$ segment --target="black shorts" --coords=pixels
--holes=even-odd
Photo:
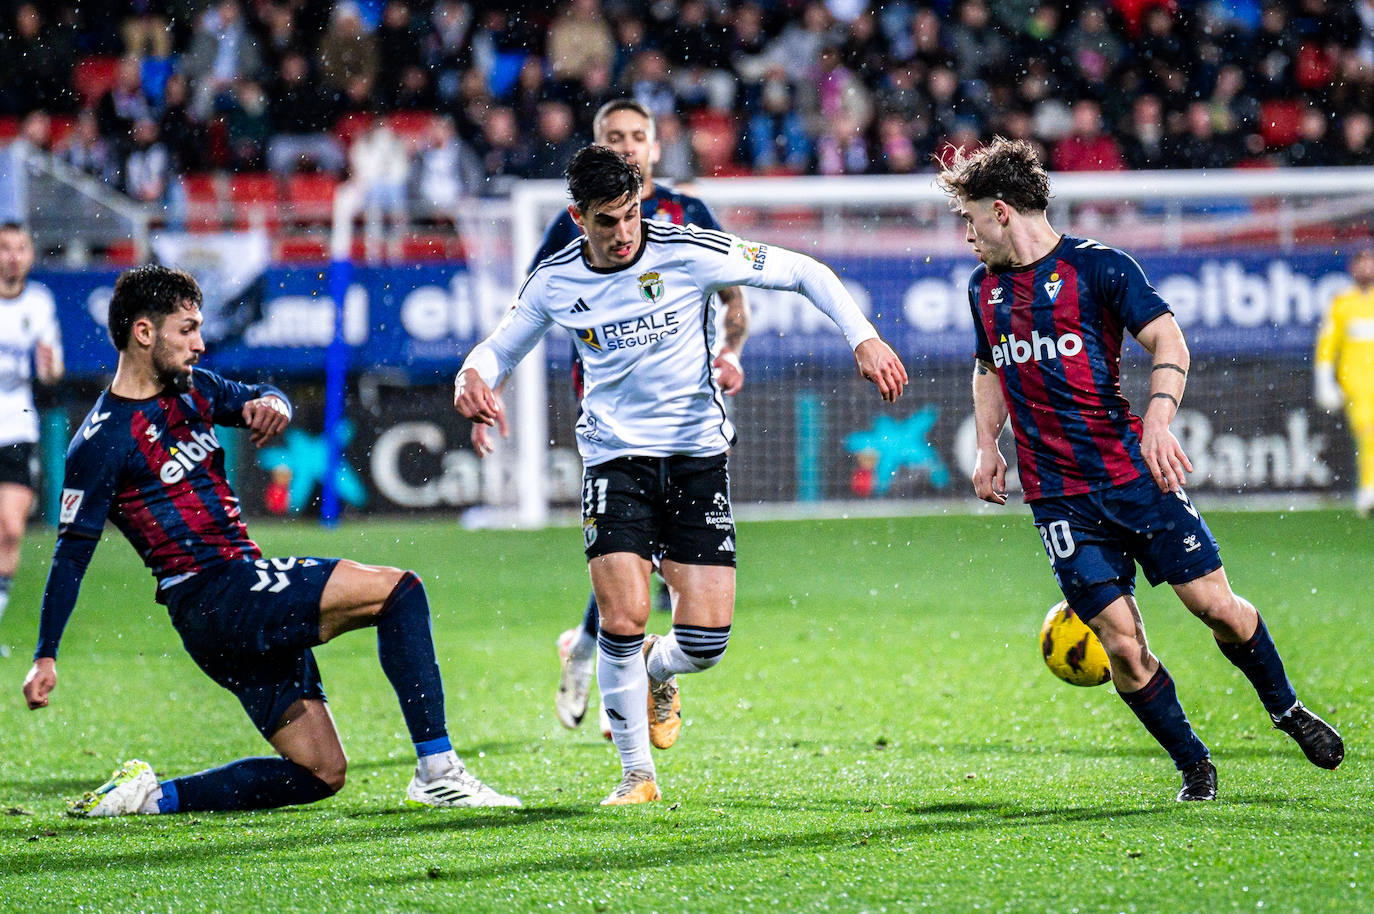
[[[655,555],[682,564],[728,566],[736,565],[735,537],[726,455],[705,457],[623,457],[585,469],[582,504],[584,546],[587,559],[616,552],[630,552],[651,560]]]
[[[264,737],[271,737],[287,709],[299,699],[326,699],[311,647],[318,645],[322,591],[338,559],[289,557],[234,562],[210,570],[161,593],[187,652],[210,678],[234,694]]]
[[[35,454],[36,450],[34,443],[23,442],[0,447],[0,483],[17,484],[32,489],[34,488],[37,471]]]

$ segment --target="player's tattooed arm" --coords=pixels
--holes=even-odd
[[[742,286],[734,286],[721,289],[718,294],[724,309],[723,320],[723,338],[721,350],[713,362],[717,381],[722,391],[729,395],[737,395],[744,385],[744,374],[740,357],[749,332],[749,311]]]
[[[1143,327],[1136,337],[1153,358],[1150,386],[1150,397],[1145,411],[1141,441],[1141,455],[1157,485],[1165,492],[1180,490],[1193,467],[1177,439],[1170,430],[1169,426],[1183,398],[1190,361],[1190,355],[1182,332],[1171,314],[1164,314]]]

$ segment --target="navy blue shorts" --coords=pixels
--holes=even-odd
[[[202,573],[163,592],[173,623],[188,653],[206,674],[237,697],[254,724],[265,737],[271,737],[287,709],[299,699],[326,699],[311,647],[320,644],[319,636],[321,596],[338,559],[289,557],[234,562]]]
[[[1060,588],[1072,608],[1085,621],[1093,617],[1119,596],[1134,594],[1135,566],[1138,562],[1151,586],[1161,583],[1184,584],[1222,567],[1217,541],[1184,492],[1162,493],[1151,477],[1145,476],[1135,481],[1089,494],[1041,499],[1031,503],[1033,516]]]
[[[631,552],[651,560],[659,557],[683,564],[732,567],[736,564],[735,529],[730,499],[727,457],[723,454],[714,456],[624,457],[586,468],[584,473],[582,506],[584,549],[587,559],[617,552]]]

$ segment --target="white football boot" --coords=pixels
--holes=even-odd
[[[424,780],[418,768],[406,791],[406,805],[449,808],[516,807],[522,806],[520,799],[514,796],[503,795],[486,785],[473,775],[460,763],[432,779]]]
[[[576,627],[563,632],[556,641],[560,665],[560,677],[555,698],[556,717],[565,728],[578,729],[587,710],[590,685],[595,665],[595,651],[590,658],[578,659],[572,656],[572,648],[581,635],[581,627]]]
[[[148,799],[160,786],[151,766],[147,762],[135,759],[126,762],[114,772],[107,782],[69,803],[68,815],[75,817],[100,817],[136,814]]]

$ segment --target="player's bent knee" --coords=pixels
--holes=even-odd
[[[700,672],[715,666],[723,657],[727,648],[731,630],[731,626],[715,627],[706,627],[683,625],[674,625],[673,632],[679,648],[692,668],[692,672]]]
[[[329,789],[331,794],[337,794],[344,786],[346,781],[347,765],[346,759],[341,757],[336,761],[331,761],[319,767],[311,772]]]

